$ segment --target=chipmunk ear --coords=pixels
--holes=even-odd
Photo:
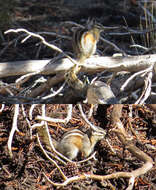
[[[99,30],[99,31],[103,31],[105,28],[102,24],[98,22],[93,18],[94,19],[89,20],[89,18],[86,24],[86,28],[89,30],[95,28]]]
[[[86,21],[86,25],[87,29],[91,29],[97,22],[96,22],[95,18],[88,18],[87,23]]]

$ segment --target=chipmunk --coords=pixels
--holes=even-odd
[[[88,104],[94,104],[92,105],[99,104],[117,104],[118,102],[117,98],[116,98],[111,89],[110,86],[105,83],[101,81],[95,81],[90,85],[88,86],[87,93],[87,100]]]
[[[95,54],[96,50],[96,45],[99,40],[100,36],[100,34],[104,29],[104,27],[102,25],[93,23],[93,21],[91,21],[91,22],[87,24],[85,28],[79,28],[74,32],[72,40],[72,44],[74,52],[74,53],[79,64],[80,64],[81,64],[88,58]],[[78,79],[77,74],[80,71],[81,67],[80,65],[78,67],[75,65],[74,65],[65,76],[66,80],[69,85],[75,89],[84,89],[86,84],[82,82],[82,81]]]
[[[95,23],[91,22],[84,28],[79,28],[74,32],[72,40],[73,49],[76,56],[77,60],[81,63],[86,59],[90,57],[91,55],[95,54],[96,50],[96,45],[99,40],[100,36],[100,34],[103,30],[103,29],[102,25],[98,24],[93,24]]]
[[[104,138],[105,135],[105,131],[103,130],[102,129],[97,132],[98,131],[91,131],[89,130],[85,133],[77,129],[74,129],[67,132],[63,135],[61,140],[58,143],[56,140],[52,139],[53,144],[56,150],[58,151],[71,160],[75,159],[78,155],[79,151],[84,157],[88,157],[92,152],[97,142],[103,138]],[[44,144],[48,147],[50,146],[49,144],[47,132],[45,131],[44,127],[40,127],[38,130],[38,132],[39,136]]]

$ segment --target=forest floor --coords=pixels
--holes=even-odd
[[[21,105],[18,117],[17,124],[19,132],[15,132],[13,139],[12,146],[13,158],[10,158],[7,147],[8,139],[12,126],[14,111],[14,105],[10,106],[6,106],[0,115],[0,189],[6,190],[43,189],[58,189],[48,182],[43,174],[44,172],[52,181],[60,183],[64,181],[61,178],[60,174],[53,164],[45,156],[40,148],[36,138],[36,129],[32,131],[32,140],[30,137],[30,129],[22,112]],[[97,110],[94,110],[93,114],[90,120],[91,123],[104,129],[107,134],[106,136],[114,151],[113,153],[105,138],[98,142],[95,148],[96,154],[96,160],[92,159],[86,162],[80,164],[76,163],[84,158],[80,154],[76,160],[75,164],[70,164],[64,165],[58,161],[57,162],[64,173],[67,177],[78,176],[84,173],[92,174],[93,173],[103,176],[108,174],[112,174],[116,172],[130,172],[142,166],[143,162],[138,159],[128,151],[127,151],[114,132],[112,131],[111,116],[113,105],[99,105]],[[156,190],[156,167],[155,163],[156,153],[156,114],[152,110],[145,106],[137,105],[124,105],[122,113],[122,122],[125,129],[135,145],[141,150],[153,159],[154,166],[150,171],[135,179],[134,189],[139,190]],[[77,128],[85,132],[89,127],[83,119],[77,106],[73,104],[72,119],[66,124],[62,123],[48,122],[48,128],[52,137],[59,141],[63,133],[70,129]],[[128,185],[128,180],[123,178],[114,179],[104,181],[86,180],[82,180],[68,184],[67,186],[61,187],[61,189],[88,189],[92,190],[97,189],[125,189]],[[50,117],[62,119],[66,117],[67,105],[62,105],[46,104],[46,115]],[[31,106],[29,105],[24,106],[27,119],[29,120],[31,125],[37,123],[36,116],[41,114],[41,105],[38,105],[34,108],[31,121],[28,115]],[[86,115],[89,113],[89,106],[83,104],[83,109]],[[130,115],[132,112],[132,118]]]
[[[63,4],[64,1],[38,0],[32,0],[26,1],[18,1],[18,5],[15,7],[11,22],[5,22],[1,35],[0,52],[0,62],[52,58],[58,55],[58,53],[44,46],[37,40],[33,38],[29,39],[25,43],[21,43],[22,36],[19,34],[10,34],[4,35],[4,31],[13,28],[25,28],[30,31],[35,32],[55,32],[49,35],[43,34],[47,41],[56,45],[73,56],[73,52],[71,42],[73,25],[65,22],[70,21],[85,25],[88,18],[93,17],[99,22],[105,26],[109,26],[126,25],[130,27],[140,28],[140,19],[144,14],[142,10],[138,8],[134,1],[109,1],[97,0],[95,4],[91,4],[85,7],[77,7],[72,4]],[[30,129],[22,113],[21,106],[17,124],[19,131],[15,133],[12,146],[13,158],[11,159],[8,152],[7,144],[12,125],[14,113],[14,105],[7,105],[0,114],[0,189],[5,190],[58,189],[48,182],[44,176],[43,172],[55,182],[62,182],[60,175],[53,164],[44,156],[36,140],[36,130],[33,131],[33,139],[30,138]],[[111,130],[111,124],[110,119],[113,105],[99,105],[98,109],[94,111],[93,116],[89,119],[94,125],[99,126],[106,130],[108,139],[116,154],[114,155],[104,138],[95,146],[96,156],[97,160],[90,160],[80,165],[70,166],[68,163],[66,166],[59,164],[65,174],[69,177],[87,172],[102,175],[112,174],[118,171],[131,171],[142,165],[142,162],[129,153]],[[136,146],[147,154],[153,159],[154,165],[152,169],[147,173],[135,179],[135,190],[156,190],[156,184],[156,114],[150,109],[145,106],[137,105],[132,105],[132,118],[129,117],[130,109],[129,105],[124,105],[122,121],[125,128],[128,133],[133,139]],[[128,185],[128,180],[121,178],[104,181],[85,180],[72,183],[60,189],[88,189],[92,190],[97,189],[116,189],[120,190],[125,189]],[[89,127],[82,118],[77,106],[73,104],[73,113],[72,118],[66,125],[61,123],[48,123],[50,134],[59,140],[64,132],[68,129],[75,127],[85,131]],[[115,34],[105,33],[101,35],[116,44],[127,53],[133,55],[140,55],[143,51],[129,48],[133,40],[140,45],[144,45],[146,35],[141,36],[137,34],[119,36]],[[55,118],[64,118],[66,113],[67,105],[46,104],[46,115]],[[112,56],[116,51],[111,47],[100,41],[98,44],[98,51],[99,55]],[[38,105],[33,112],[33,117],[30,121],[31,125],[36,123],[35,117],[41,113],[41,105]],[[117,94],[122,77],[117,77],[117,80],[113,81],[112,87],[115,93]],[[3,82],[10,83],[14,83],[16,77],[3,78]],[[89,111],[89,105],[82,105],[86,115]],[[28,116],[30,105],[25,105],[25,111]],[[77,161],[82,159],[81,155],[75,160]],[[62,37],[58,36],[54,33],[61,34]],[[142,27],[146,23],[142,21]],[[125,4],[122,2],[132,2]],[[125,96],[129,96],[128,92]]]

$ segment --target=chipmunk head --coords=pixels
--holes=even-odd
[[[88,130],[87,133],[89,138],[92,145],[94,146],[97,142],[105,137],[106,133],[102,128],[98,127],[96,127],[96,130]]]
[[[94,19],[90,20],[88,20],[86,25],[88,26],[86,26],[88,30],[93,30],[99,33],[103,31],[105,27],[101,24],[99,23]]]

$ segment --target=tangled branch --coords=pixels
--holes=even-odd
[[[131,190],[134,186],[134,182],[136,178],[148,172],[153,166],[153,162],[152,158],[135,146],[133,142],[133,138],[127,133],[121,120],[120,119],[122,116],[122,111],[123,105],[119,104],[113,106],[113,110],[111,114],[111,119],[113,127],[111,131],[115,133],[120,141],[130,153],[136,157],[139,160],[145,162],[142,166],[137,169],[127,172],[116,172],[111,174],[105,175],[98,175],[91,173],[87,173],[83,172],[77,175],[71,177],[67,177],[64,172],[61,168],[59,164],[67,165],[68,162],[73,163],[77,165],[81,165],[82,163],[87,161],[93,159],[95,155],[95,153],[88,158],[79,162],[75,162],[70,160],[60,153],[56,151],[49,130],[48,123],[52,122],[55,123],[68,123],[72,118],[72,105],[67,105],[67,115],[64,119],[60,119],[52,118],[46,116],[46,112],[45,105],[42,105],[42,112],[41,116],[37,115],[36,119],[42,122],[36,123],[31,126],[30,121],[32,118],[33,110],[38,105],[32,105],[29,111],[29,120],[26,116],[23,105],[21,105],[23,115],[26,119],[31,132],[30,133],[32,137],[32,130],[37,129],[37,139],[39,146],[46,157],[58,170],[62,176],[63,182],[55,182],[51,180],[49,176],[43,172],[43,174],[48,181],[54,186],[58,187],[62,187],[74,182],[77,182],[81,180],[95,180],[102,181],[112,179],[124,178],[129,179],[129,184],[126,190]],[[8,141],[8,148],[10,157],[13,157],[11,145],[13,140],[13,138],[15,131],[18,131],[17,122],[18,124],[18,118],[20,106],[17,103],[14,107],[14,115],[12,125],[12,127]],[[82,111],[82,105],[79,104],[78,106],[82,117],[89,127],[97,131],[102,130],[97,126],[93,125],[87,118],[86,114]],[[50,149],[45,149],[45,145],[50,147]],[[132,114],[130,111],[131,116],[132,118]],[[150,106],[153,108],[153,105]],[[43,147],[43,143],[45,144]]]

